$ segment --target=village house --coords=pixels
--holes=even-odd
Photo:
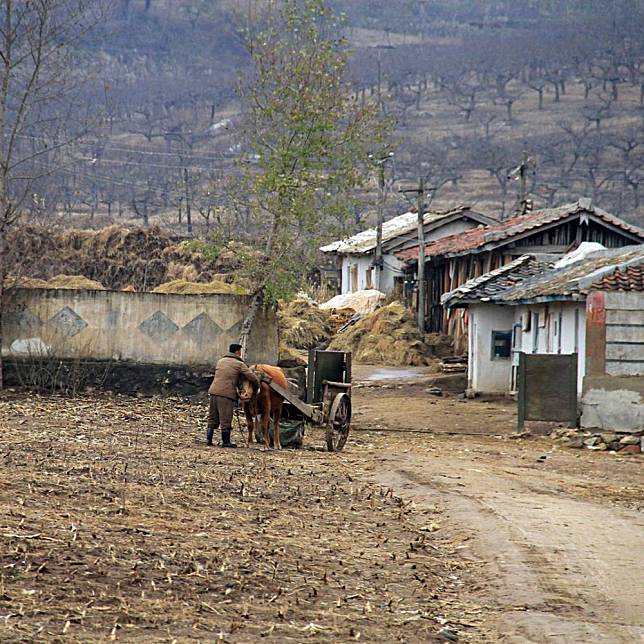
[[[431,241],[426,246],[425,279],[427,283],[426,291],[428,295],[425,308],[426,327],[427,331],[446,333],[454,338],[455,352],[461,353],[467,350],[467,309],[442,307],[441,299],[444,294],[453,291],[470,280],[507,265],[525,254],[561,256],[577,247],[583,242],[597,242],[608,249],[644,242],[644,230],[598,208],[587,198],[574,203],[555,208],[541,210]],[[406,263],[407,280],[416,280],[418,249],[417,245],[393,253],[398,261]]]
[[[325,283],[335,282],[340,288],[340,292],[344,294],[366,289],[377,289],[388,294],[398,288],[402,290],[405,276],[404,263],[396,257],[396,253],[418,245],[418,215],[415,209],[384,222],[382,229],[382,242],[383,264],[379,275],[375,265],[377,238],[377,228],[370,228],[346,239],[333,242],[321,248],[321,252],[329,259],[323,269]],[[495,219],[473,211],[468,207],[461,207],[445,212],[428,212],[423,215],[425,240],[432,241],[468,230],[478,226],[496,223]]]
[[[581,427],[628,431],[644,430],[644,244],[622,248],[597,250],[582,246],[580,252],[554,262],[552,256],[525,255],[498,269],[468,282],[443,297],[443,303],[451,309],[469,309],[468,381],[472,392],[512,393],[518,390],[517,372],[520,354],[576,355],[576,389],[581,402]]]

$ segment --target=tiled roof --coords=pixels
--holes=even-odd
[[[377,231],[375,227],[360,232],[350,237],[336,241],[320,248],[323,253],[354,254],[368,253],[376,248]],[[417,211],[413,210],[395,217],[383,223],[382,236],[383,243],[416,230],[418,223]],[[460,207],[443,212],[428,212],[424,214],[424,223],[428,224],[467,211],[470,207]]]
[[[443,295],[441,299],[442,304],[453,307],[470,303],[491,301],[497,296],[510,288],[519,284],[534,275],[552,269],[558,258],[553,256],[543,255],[525,255],[501,267],[478,277],[472,279],[450,292]]]
[[[593,284],[593,289],[608,291],[644,291],[644,265],[641,264],[637,266],[630,266],[623,269],[618,269]]]
[[[630,224],[615,216],[592,205],[589,199],[582,199],[577,202],[556,208],[552,208],[533,212],[529,214],[514,217],[497,224],[477,228],[458,234],[443,238],[426,245],[425,253],[426,257],[442,255],[456,255],[463,254],[490,244],[494,245],[499,242],[579,213],[588,212],[597,218],[626,232],[639,237],[644,241],[644,229]],[[402,260],[409,260],[418,258],[418,246],[397,253],[398,258]]]
[[[573,264],[528,278],[520,284],[497,295],[492,299],[496,302],[509,304],[530,301],[546,301],[552,299],[574,299],[594,289],[601,290],[603,286],[611,290],[643,290],[642,272],[644,268],[644,244],[595,252]]]

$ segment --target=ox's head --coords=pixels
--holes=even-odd
[[[250,402],[255,394],[255,387],[253,383],[243,377],[240,384],[240,388],[239,397],[241,402]]]

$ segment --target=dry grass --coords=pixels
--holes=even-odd
[[[287,303],[281,303],[278,313],[280,328],[280,337],[285,346],[292,349],[301,350],[313,349],[330,340],[332,333],[332,328],[329,322],[330,315],[329,311],[322,311],[318,306],[303,299],[297,299]]]
[[[8,278],[8,285],[12,287],[27,288],[56,289],[68,289],[73,290],[77,289],[96,290],[105,290],[105,287],[99,282],[85,277],[81,275],[67,275],[59,274],[47,280],[26,277]]]
[[[222,281],[216,280],[206,283],[197,283],[179,279],[157,286],[152,292],[156,293],[177,294],[225,294],[244,295],[248,294],[246,290],[239,286],[234,284],[230,284]]]
[[[425,342],[423,336],[418,330],[410,313],[402,304],[394,302],[366,316],[334,338],[329,346],[330,350],[351,351],[355,362],[362,364],[401,366],[422,366],[435,364],[434,352]]]
[[[269,641],[429,641],[445,622],[461,630],[461,641],[470,639],[463,622],[472,625],[480,617],[478,608],[460,604],[459,589],[469,569],[435,523],[437,510],[422,511],[383,488],[364,482],[378,453],[368,437],[352,438],[344,453],[333,454],[309,449],[268,454],[257,450],[208,450],[202,443],[205,408],[175,399],[138,400],[122,397],[39,398],[4,395],[0,400],[0,632],[2,641],[108,641],[186,641],[191,639],[253,642],[262,637]],[[322,446],[322,436],[316,432],[305,437],[309,446]]]
[[[242,244],[232,244],[216,253],[205,253],[198,246],[183,242],[178,243],[166,232],[158,228],[127,228],[111,226],[98,231],[90,230],[50,228],[29,225],[15,228],[8,238],[9,255],[6,262],[13,272],[23,278],[37,278],[46,281],[60,273],[74,274],[99,282],[107,288],[117,290],[130,286],[139,291],[152,289],[167,282],[177,280],[204,283],[220,281],[223,273],[234,273],[240,266],[239,254],[244,252]]]

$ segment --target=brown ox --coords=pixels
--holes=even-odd
[[[267,383],[262,381],[258,393],[255,389],[254,385],[244,378],[241,383],[240,397],[246,418],[248,430],[248,444],[252,444],[254,431],[254,419],[261,413],[262,434],[265,448],[269,448],[269,424],[272,417],[273,423],[274,449],[281,449],[280,436],[280,422],[283,402],[283,398],[271,389]],[[288,383],[282,369],[270,365],[260,364],[251,367],[260,377],[262,373],[268,376],[283,388],[288,389]]]

